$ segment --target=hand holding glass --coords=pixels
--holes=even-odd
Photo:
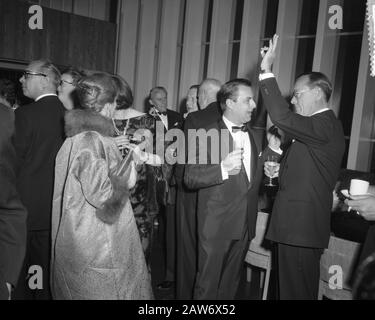
[[[277,185],[272,184],[272,178],[275,177],[276,173],[277,173],[277,169],[279,166],[279,164],[277,162],[277,156],[273,155],[269,155],[268,157],[267,155],[267,159],[265,163],[265,172],[266,174],[269,178],[269,183],[265,185],[272,187]]]

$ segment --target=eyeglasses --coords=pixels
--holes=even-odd
[[[73,84],[75,83],[71,82],[61,79],[60,84],[60,85],[64,85],[62,84],[64,83],[72,85],[75,85]]]
[[[26,79],[30,76],[40,76],[47,77],[47,75],[42,73],[33,72],[29,71],[24,71],[22,74],[22,76]]]
[[[296,92],[293,93],[292,97],[295,97],[296,99],[300,98],[301,94],[312,90],[313,89],[306,89],[304,90],[303,90]]]

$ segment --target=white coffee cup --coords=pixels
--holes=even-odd
[[[352,179],[350,185],[350,195],[362,195],[367,194],[367,193],[369,186],[369,182],[364,180],[356,179]]]

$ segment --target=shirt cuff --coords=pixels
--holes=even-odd
[[[284,154],[282,153],[284,152],[280,149],[282,148],[275,149],[269,146],[270,149],[275,152],[279,154],[280,155]]]
[[[269,78],[273,78],[276,76],[272,73],[263,73],[259,74],[259,81],[261,81]]]
[[[228,173],[224,168],[222,163],[221,162],[221,167],[222,179],[223,181],[229,179],[229,175]]]

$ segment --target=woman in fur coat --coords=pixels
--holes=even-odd
[[[51,285],[54,299],[109,299],[113,300],[132,299],[153,299],[151,283],[131,205],[129,199],[128,190],[133,187],[136,181],[136,173],[133,159],[124,165],[121,155],[113,138],[114,130],[112,119],[115,108],[116,88],[108,74],[97,73],[79,80],[78,93],[81,105],[85,109],[68,111],[65,118],[66,141],[60,150],[56,159],[55,184],[53,203],[52,235]]]

